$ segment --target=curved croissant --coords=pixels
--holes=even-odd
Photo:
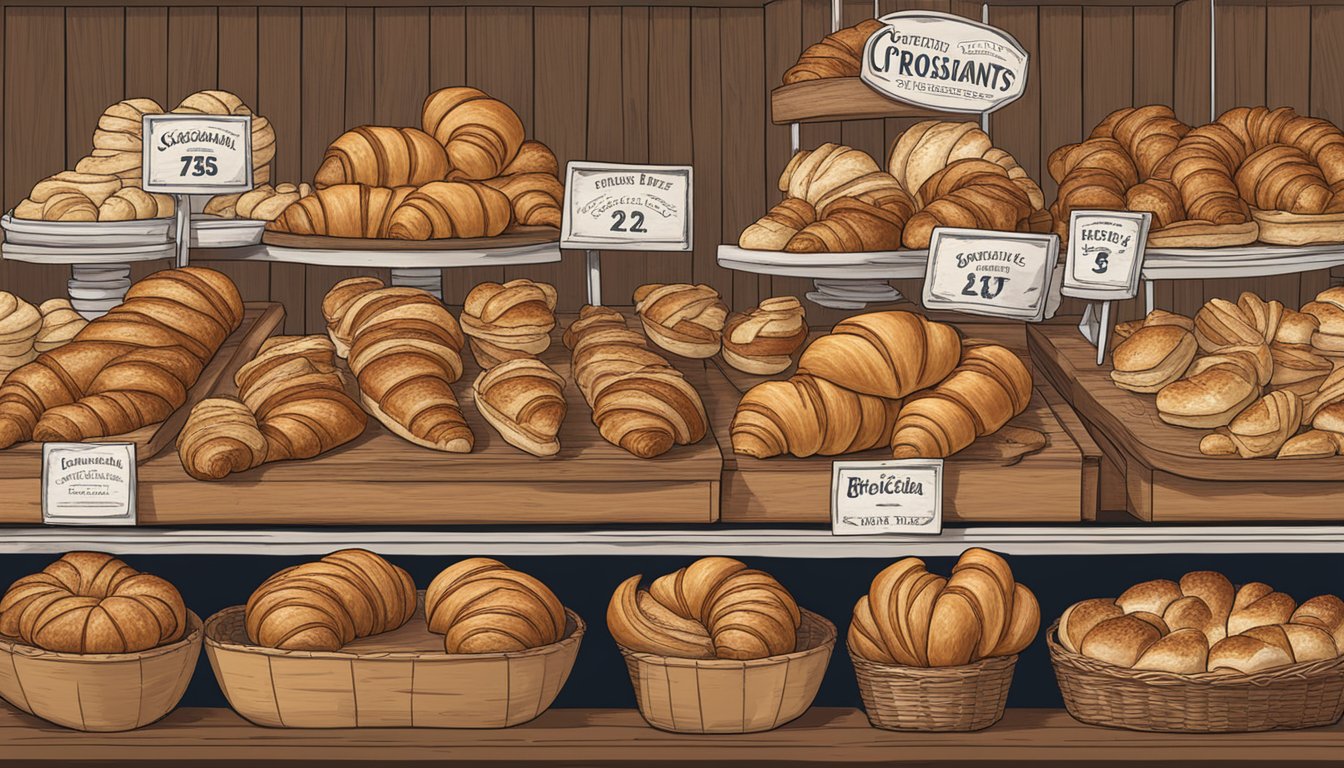
[[[329,146],[314,177],[314,183],[319,189],[342,184],[360,184],[379,187],[417,186],[447,178],[450,168],[447,154],[442,146],[426,133],[416,129],[381,126],[362,126],[343,133]]]
[[[434,578],[425,594],[425,612],[429,631],[445,636],[446,653],[498,653],[524,650],[557,642],[564,636],[566,625],[565,611],[559,600],[547,586],[532,576],[510,568],[491,558],[478,557],[463,560],[445,569]]]
[[[853,392],[815,376],[799,374],[787,380],[764,382],[755,386],[745,394],[736,409],[730,431],[734,452],[762,459],[786,453],[798,457],[817,455],[831,456],[866,450],[888,444],[902,401]]]
[[[553,174],[533,172],[502,176],[487,180],[483,183],[501,192],[508,198],[512,211],[513,219],[517,224],[527,226],[548,226],[557,228],[561,227],[564,188]]]
[[[1026,191],[1011,179],[1001,166],[983,159],[961,159],[953,162],[930,176],[919,189],[916,201],[924,204],[905,224],[901,243],[913,249],[928,248],[935,227],[958,227],[1010,231],[1022,229],[1034,210]]]
[[[387,238],[392,214],[415,189],[409,186],[393,188],[377,187],[358,184],[340,184],[317,190],[291,203],[272,221],[265,226],[268,230],[303,235],[319,235],[348,238]]]
[[[434,182],[416,189],[392,212],[386,234],[394,239],[413,240],[492,237],[501,233],[511,223],[511,200],[502,192],[488,185],[471,182]]]
[[[422,111],[423,130],[444,147],[453,172],[465,179],[482,180],[498,177],[517,155],[524,140],[523,125],[517,114],[504,102],[491,98],[482,91],[467,87],[451,87],[435,91],[426,98]]]
[[[901,399],[916,391],[930,387],[945,378],[959,362],[961,355],[961,340],[955,328],[908,312],[888,311],[855,316],[837,323],[830,334],[820,337],[805,349],[799,363],[799,372],[813,375],[855,392],[893,399]]]

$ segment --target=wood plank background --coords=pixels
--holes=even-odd
[[[695,165],[695,253],[603,253],[604,301],[622,305],[644,281],[708,282],[740,309],[770,295],[802,295],[809,281],[734,273],[716,266],[715,251],[780,198],[776,180],[789,155],[789,128],[769,124],[769,93],[802,50],[830,30],[829,0],[773,0],[762,7],[593,6],[345,7],[296,5],[6,6],[0,21],[0,185],[8,209],[39,179],[73,164],[88,151],[96,119],[106,105],[123,97],[149,96],[170,107],[195,89],[231,89],[275,124],[277,180],[310,179],[328,143],[343,130],[364,123],[417,124],[420,103],[432,88],[463,83],[482,88],[516,108],[531,136],[548,144],[560,158]],[[992,116],[990,134],[1054,194],[1044,161],[1053,148],[1082,138],[1103,115],[1119,106],[1169,102],[1187,122],[1209,119],[1209,10],[1204,0],[1185,0],[1173,6],[993,6],[988,21],[1014,34],[1033,55],[1025,97]],[[1344,52],[1344,7],[1220,0],[1213,43],[1219,51],[1215,108],[1244,104],[1286,105],[1344,122]],[[248,299],[273,299],[286,304],[290,333],[319,327],[319,299],[334,282],[362,271],[342,268],[205,262],[229,272]],[[1159,303],[1190,312],[1207,297],[1251,288],[1295,305],[1329,284],[1324,272],[1265,279],[1187,281],[1159,286]],[[527,276],[556,283],[564,310],[577,308],[584,298],[583,254],[568,253],[557,265],[444,271],[446,299],[456,304],[477,281]],[[911,119],[803,125],[802,146],[840,140],[881,157]],[[69,269],[0,262],[0,287],[35,300],[63,294]],[[880,13],[924,7],[979,19],[982,6],[970,0],[878,0]],[[854,23],[874,12],[870,0],[843,0],[844,23]],[[809,307],[813,322],[832,322],[839,314]],[[920,281],[899,281],[901,291],[917,298]],[[164,265],[138,264],[137,276]]]

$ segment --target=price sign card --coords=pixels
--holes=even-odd
[[[1077,298],[1107,300],[1132,298],[1137,295],[1146,240],[1151,223],[1151,212],[1075,211],[1070,216],[1069,243],[1062,289],[1063,295]]]
[[[649,166],[573,161],[568,164],[561,234],[561,247],[580,249],[688,251],[692,248],[692,168],[688,166]]]
[[[930,309],[947,309],[966,313],[1037,322],[1043,320],[1051,307],[1052,282],[1058,257],[1059,244],[1057,235],[999,232],[971,229],[935,228],[931,240],[923,290],[923,305]]]
[[[939,459],[907,459],[880,461],[833,461],[831,499],[832,531],[834,535],[863,535],[896,533],[937,535],[941,533],[943,460]]]
[[[44,523],[58,525],[136,525],[136,446],[132,443],[44,443],[43,448],[42,479],[42,511]]]
[[[251,135],[251,116],[210,116],[190,114],[159,114],[143,116],[142,186],[146,192],[169,194],[192,194],[213,195],[248,191],[253,187]]]

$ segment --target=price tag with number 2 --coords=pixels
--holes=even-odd
[[[145,115],[143,122],[143,142],[142,185],[147,192],[170,194],[195,194],[212,195],[247,191],[253,187],[251,152],[251,116],[218,116],[187,114]]]

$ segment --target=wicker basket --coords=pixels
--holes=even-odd
[[[189,612],[187,634],[177,642],[142,652],[122,654],[77,654],[52,652],[26,645],[12,638],[0,636],[0,696],[18,709],[61,726],[81,731],[100,732],[128,731],[148,725],[167,715],[179,703],[196,668],[202,641],[201,618]]]
[[[848,648],[868,719],[874,727],[888,730],[938,732],[964,732],[984,729],[996,723],[1003,715],[1017,660],[1017,655],[986,658],[972,664],[951,667],[925,668],[878,663],[860,657]]]
[[[212,616],[205,624],[206,651],[220,686],[233,709],[253,723],[270,727],[335,728],[366,727],[497,728],[514,726],[533,719],[549,708],[570,674],[586,627],[582,619],[568,609],[565,637],[559,642],[521,652],[449,655],[443,651],[444,636],[430,633],[424,620],[423,592],[414,618],[397,630],[359,640],[336,652],[287,651],[251,645],[245,633],[243,606],[230,607]]]
[[[1344,713],[1344,658],[1292,665],[1250,674],[1203,673],[1190,675],[1150,671],[1137,671],[1109,664],[1066,650],[1057,640],[1058,621],[1047,631],[1047,644],[1067,710],[1077,720],[1090,724],[1158,732],[1244,732],[1306,728],[1334,724]]]
[[[659,656],[621,648],[633,685],[638,707],[645,720],[655,728],[682,733],[745,733],[772,730],[800,716],[809,708],[820,686],[837,636],[835,626],[823,617],[803,609],[796,652],[750,661],[686,659]]]

